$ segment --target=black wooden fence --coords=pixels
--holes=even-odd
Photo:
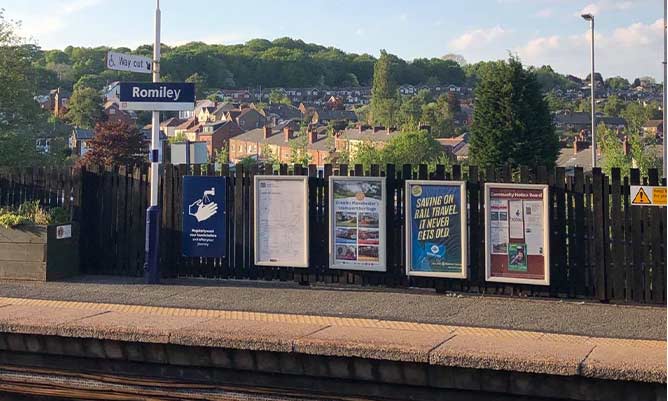
[[[186,258],[181,255],[181,234],[182,176],[187,175],[216,175],[211,166],[197,166],[189,173],[184,166],[166,165],[161,173],[160,189],[162,212],[160,247],[160,261],[163,277],[181,276],[270,280],[293,280],[303,283],[316,282],[399,287],[412,286],[493,294],[589,298],[605,301],[666,304],[666,208],[630,206],[630,185],[640,184],[659,185],[658,171],[652,169],[642,183],[638,171],[633,169],[629,177],[621,177],[618,169],[608,177],[596,168],[590,176],[577,169],[569,176],[562,167],[549,171],[544,168],[512,170],[508,167],[481,171],[472,165],[464,171],[456,164],[449,172],[441,165],[430,171],[426,165],[374,166],[365,171],[361,165],[326,165],[323,169],[282,166],[277,172],[263,165],[248,168],[238,165],[231,171],[226,167],[218,174],[228,176],[227,223],[228,233],[227,258]],[[0,205],[17,204],[24,200],[39,199],[45,204],[71,207],[74,218],[81,221],[81,239],[82,271],[87,273],[137,276],[143,274],[145,212],[148,202],[148,168],[117,169],[0,171]],[[542,183],[550,186],[550,207],[551,283],[549,287],[526,285],[491,283],[485,281],[484,210],[484,182]],[[404,179],[466,180],[469,209],[469,276],[467,280],[415,277],[405,276],[404,215]],[[328,269],[328,179],[330,175],[385,176],[387,186],[387,273],[332,270]],[[260,267],[253,264],[253,178],[255,174],[309,175],[310,264],[308,269]]]

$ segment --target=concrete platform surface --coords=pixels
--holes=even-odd
[[[481,327],[600,337],[666,340],[666,308],[654,306],[612,305],[588,301],[514,298],[463,294],[437,294],[431,290],[405,289],[398,290],[378,288],[327,285],[303,287],[293,282],[278,282],[190,279],[166,280],[160,285],[145,285],[140,278],[81,276],[68,281],[43,283],[0,281],[0,297],[65,301],[72,301],[144,306],[167,307],[171,310],[184,310],[183,315],[194,316],[192,309],[222,311],[231,317],[235,311],[242,313],[296,314],[312,316],[314,320],[329,317],[340,317],[402,322],[402,324],[419,323],[466,327]]]
[[[12,349],[13,333],[151,343],[155,342],[190,346],[345,357],[419,363],[442,366],[595,378],[653,383],[666,383],[666,341],[619,339],[555,334],[549,333],[377,320],[229,311],[135,306],[128,305],[2,298],[0,304],[0,329],[3,349]]]

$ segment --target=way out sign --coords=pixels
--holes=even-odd
[[[193,83],[131,83],[121,82],[119,90],[120,109],[124,110],[147,111],[174,111],[193,110],[195,105],[195,88]]]
[[[639,206],[659,206],[665,207],[667,203],[667,188],[660,186],[631,186],[630,197],[632,205]]]
[[[107,54],[106,59],[106,64],[108,69],[121,71],[143,73],[149,74],[152,73],[152,66],[151,59],[142,56],[134,55],[128,55],[109,51]]]

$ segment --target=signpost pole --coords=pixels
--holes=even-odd
[[[144,277],[147,284],[155,284],[159,283],[160,278],[158,254],[159,244],[160,208],[158,204],[159,162],[159,152],[160,116],[159,111],[152,111],[152,131],[150,156],[151,166],[151,173],[150,204],[147,210],[146,221],[146,225]],[[160,5],[159,0],[156,0],[155,25],[155,36],[153,54],[152,70],[154,83],[160,82]]]

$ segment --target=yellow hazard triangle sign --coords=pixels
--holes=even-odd
[[[642,187],[641,187],[633,199],[632,202],[633,205],[651,205],[652,203],[650,199]]]

